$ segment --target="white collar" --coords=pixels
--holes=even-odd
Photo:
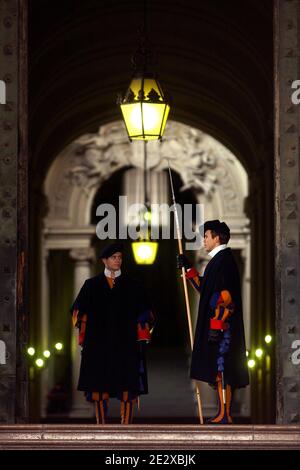
[[[215,247],[215,248],[208,253],[208,255],[212,258],[219,252],[227,248],[227,244],[222,244]]]
[[[118,270],[113,272],[106,268],[105,267],[104,273],[106,277],[113,278],[119,277],[121,274],[121,270]],[[112,273],[114,273],[113,277],[112,274]]]

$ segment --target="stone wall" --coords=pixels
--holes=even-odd
[[[300,340],[300,265],[299,242],[300,224],[299,215],[300,193],[299,160],[300,142],[299,138],[300,128],[300,105],[292,103],[293,82],[300,78],[299,56],[300,36],[300,2],[296,0],[287,1],[277,0],[275,7],[275,195],[276,231],[275,282],[277,321],[277,422],[286,424],[295,423],[300,423],[300,364],[298,364],[296,350],[292,348],[297,346],[296,340]]]
[[[26,145],[27,134],[26,127],[27,118],[26,109],[26,97],[27,93],[26,80],[26,2],[15,0],[0,0],[0,77],[6,93],[2,97],[4,103],[0,104],[0,283],[0,337],[3,353],[0,363],[0,422],[9,423],[26,420],[27,400],[27,380],[23,347],[26,342],[26,312],[24,300],[26,291],[26,284],[24,280],[27,253],[26,252],[26,212],[27,204],[26,199],[27,169],[26,160],[27,156]]]

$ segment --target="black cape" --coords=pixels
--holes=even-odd
[[[233,302],[235,306],[234,312],[230,320],[231,340],[229,350],[225,357],[224,375],[228,384],[235,388],[244,387],[249,384],[249,378],[246,357],[246,355],[240,281],[237,266],[230,248],[226,248],[218,253],[211,259],[206,268],[200,284],[200,299],[199,308],[191,366],[191,378],[210,383],[215,384],[218,371],[217,368],[217,360],[219,347],[218,343],[212,343],[208,342],[208,337],[210,325],[211,312],[209,303],[213,294],[222,290],[228,290],[232,297]]]
[[[137,341],[137,320],[140,314],[151,309],[142,285],[123,274],[116,278],[116,286],[111,290],[104,273],[85,281],[71,309],[78,309],[80,315],[87,314],[86,330],[82,353],[78,390],[85,391],[92,391],[109,392],[111,397],[117,396],[121,391],[129,391],[135,394],[144,394],[148,392],[144,345]]]

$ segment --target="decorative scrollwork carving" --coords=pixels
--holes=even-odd
[[[200,131],[174,123],[170,123],[166,132],[166,137],[162,143],[148,142],[148,156],[147,167],[155,171],[161,171],[167,169],[169,160],[171,168],[179,173],[183,182],[181,192],[188,189],[211,196],[219,180],[217,169],[220,151],[214,145],[214,139],[210,138]],[[85,135],[77,139],[74,153],[77,163],[66,175],[70,183],[88,189],[110,176],[112,172],[124,166],[131,166],[143,168],[143,155],[142,142],[136,142],[132,145],[128,141],[125,131],[121,126],[114,123],[100,128],[99,133]]]

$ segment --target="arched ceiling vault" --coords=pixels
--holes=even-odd
[[[272,0],[231,0],[227,2],[216,0],[148,0],[150,39],[156,47],[158,63],[157,68],[160,80],[173,98],[172,119],[201,129],[210,134],[226,146],[238,157],[249,172],[253,172],[264,164],[264,148],[269,148],[272,138]],[[30,128],[31,168],[43,179],[53,159],[64,147],[78,136],[88,132],[97,132],[99,125],[120,119],[120,112],[115,103],[117,94],[126,90],[130,77],[130,58],[137,42],[137,29],[141,25],[143,1],[138,0],[39,0],[30,2],[29,28],[30,34],[29,55]]]

